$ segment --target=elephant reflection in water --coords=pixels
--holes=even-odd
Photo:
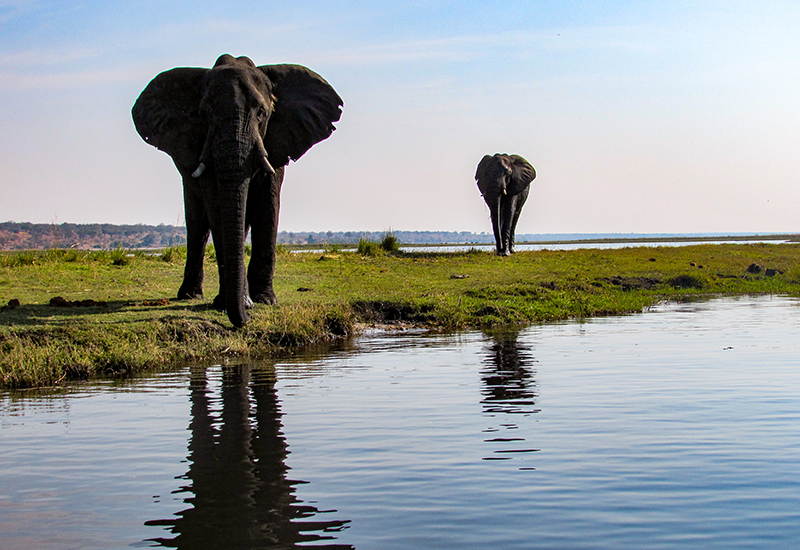
[[[149,521],[145,525],[168,527],[175,537],[150,539],[165,547],[193,549],[296,548],[353,549],[351,545],[341,545],[325,542],[335,538],[334,533],[346,527],[347,521],[308,521],[321,512],[314,507],[302,504],[295,496],[295,486],[304,482],[287,479],[287,444],[281,430],[281,415],[273,371],[253,370],[244,365],[224,368],[220,399],[211,396],[204,367],[193,369],[191,380],[191,411],[188,473],[180,478],[190,481],[176,492],[190,494],[183,500],[192,507],[177,513],[173,519]],[[221,406],[219,413],[213,409],[220,400]]]
[[[507,415],[518,415],[527,416],[539,412],[535,407],[536,391],[535,372],[532,367],[535,362],[530,345],[519,342],[517,331],[490,333],[491,341],[487,347],[481,375],[483,383],[481,402],[484,408],[484,413],[491,417],[496,418]],[[523,448],[516,446],[525,440],[514,433],[509,437],[500,431],[515,430],[520,426],[506,417],[499,423],[484,431],[496,435],[485,441],[494,444],[501,444],[501,448],[483,460],[509,460],[513,454],[534,452],[538,449]]]
[[[486,413],[528,414],[538,412],[538,409],[531,409],[535,404],[535,387],[534,372],[531,366],[535,361],[530,346],[518,342],[518,332],[509,332],[493,333],[487,356],[484,362],[486,366],[481,373],[484,385],[482,403]]]

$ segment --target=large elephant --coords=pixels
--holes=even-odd
[[[485,155],[478,165],[475,177],[479,189],[490,211],[497,255],[504,256],[514,253],[515,230],[522,208],[528,197],[530,184],[536,176],[535,169],[522,156],[499,153],[492,156]]]
[[[154,78],[140,95],[132,110],[135,127],[145,141],[170,155],[183,179],[187,241],[187,255],[183,282],[178,292],[179,299],[202,296],[204,250],[210,230],[215,247],[221,288],[212,305],[225,310],[234,326],[241,327],[249,320],[246,311],[255,302],[276,304],[273,282],[280,193],[285,167],[290,159],[296,160],[316,143],[329,137],[341,115],[342,99],[321,76],[306,68],[296,65],[257,66],[247,57],[235,58],[226,54],[219,57],[213,68],[177,68],[163,72]],[[245,280],[244,243],[249,229],[252,241],[252,254]]]

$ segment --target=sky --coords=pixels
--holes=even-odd
[[[181,179],[169,157],[139,139],[129,113],[138,95],[157,73],[178,66],[210,67],[220,54],[246,55],[258,64],[297,63],[321,73],[345,101],[336,132],[286,169],[279,230],[299,232],[413,230],[491,232],[489,216],[473,178],[482,155],[503,152],[523,155],[538,171],[516,233],[605,233],[800,232],[800,3],[775,1],[535,1],[461,2],[413,0],[224,2],[81,0],[0,0],[0,221],[47,223],[184,224]]]

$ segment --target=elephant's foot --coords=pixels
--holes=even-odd
[[[202,286],[195,286],[183,285],[178,289],[177,300],[184,300],[198,298],[202,298],[203,296]]]
[[[223,295],[219,294],[213,299],[211,307],[216,310],[221,311],[227,310],[226,309],[225,299]],[[244,309],[254,309],[254,302],[249,296],[245,295],[244,298]]]
[[[498,250],[497,252],[496,250],[496,255],[499,256],[505,257],[510,255],[510,252],[505,250]]]
[[[269,289],[263,291],[256,294],[252,297],[254,302],[259,303],[270,305],[277,305],[277,298],[275,294],[273,289]]]

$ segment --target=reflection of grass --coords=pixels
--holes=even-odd
[[[182,278],[185,249],[168,249],[156,254],[124,254],[127,265],[114,265],[116,251],[61,251],[0,253],[0,331],[0,385],[8,387],[51,385],[57,381],[167,367],[176,360],[237,355],[265,355],[279,349],[356,333],[360,324],[415,325],[451,329],[537,322],[639,311],[661,300],[725,294],[800,293],[800,245],[741,244],[626,249],[522,252],[504,259],[489,252],[384,254],[368,255],[331,248],[323,253],[279,254],[276,276],[277,307],[258,305],[252,312],[253,321],[241,330],[233,330],[224,314],[207,308],[216,291],[217,275],[211,247],[206,258],[205,300],[178,302],[173,299]],[[48,305],[54,295],[72,302],[89,299],[107,302],[107,306],[59,308]],[[752,262],[777,271],[774,277],[746,272]],[[4,306],[12,299],[19,299],[21,307]]]

